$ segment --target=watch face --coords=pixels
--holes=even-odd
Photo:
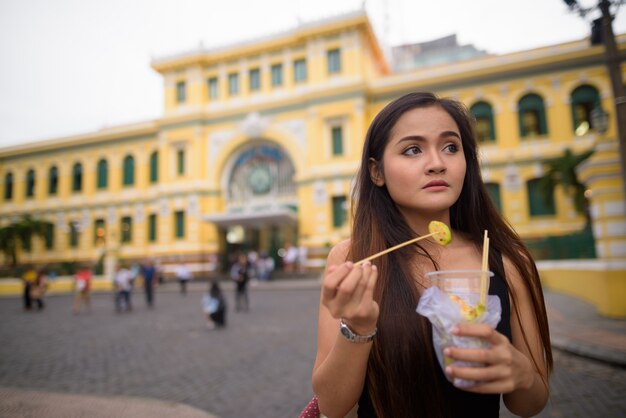
[[[265,164],[259,164],[253,167],[252,167],[249,173],[248,180],[249,185],[254,194],[258,195],[265,194],[269,192],[271,188],[272,179],[269,171],[269,167]]]
[[[345,324],[342,324],[341,328],[340,329],[343,336],[348,339],[351,340],[353,339],[353,336],[350,331]]]

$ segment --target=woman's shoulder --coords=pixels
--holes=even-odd
[[[346,261],[351,245],[351,241],[349,238],[338,243],[332,247],[329,253],[328,258],[328,265],[334,264],[338,264]]]

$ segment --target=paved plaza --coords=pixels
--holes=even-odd
[[[234,296],[229,282],[224,286],[230,306],[227,329],[209,331],[205,325],[200,302],[206,283],[194,283],[186,296],[179,294],[174,284],[167,284],[157,289],[155,309],[147,309],[140,291],[134,295],[134,311],[126,314],[115,314],[112,294],[94,294],[91,314],[72,315],[70,295],[51,295],[43,312],[22,312],[18,298],[0,299],[0,417],[21,416],[3,405],[9,397],[1,394],[30,390],[59,394],[59,402],[78,402],[81,394],[92,400],[102,397],[120,402],[124,399],[143,399],[157,408],[155,401],[214,415],[220,418],[272,418],[295,417],[312,396],[310,375],[315,353],[317,312],[319,295],[316,281],[259,284],[250,291],[251,310],[247,313],[233,312]],[[626,417],[626,369],[556,351],[556,369],[553,377],[551,402],[540,417]],[[141,416],[128,408],[126,416]]]

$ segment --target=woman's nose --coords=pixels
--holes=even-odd
[[[429,161],[426,168],[429,173],[435,173],[437,174],[445,171],[446,169],[445,164],[440,154],[436,152],[432,152],[429,156]]]

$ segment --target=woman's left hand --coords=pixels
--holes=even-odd
[[[533,382],[533,368],[529,359],[512,345],[507,337],[485,324],[471,324],[460,324],[452,331],[456,336],[475,337],[482,338],[490,343],[492,347],[479,349],[470,348],[448,347],[444,349],[444,355],[458,361],[483,363],[485,367],[463,367],[452,364],[445,369],[446,375],[451,379],[457,378],[467,380],[478,381],[476,385],[461,389],[476,393],[509,393],[521,388],[530,388]]]

